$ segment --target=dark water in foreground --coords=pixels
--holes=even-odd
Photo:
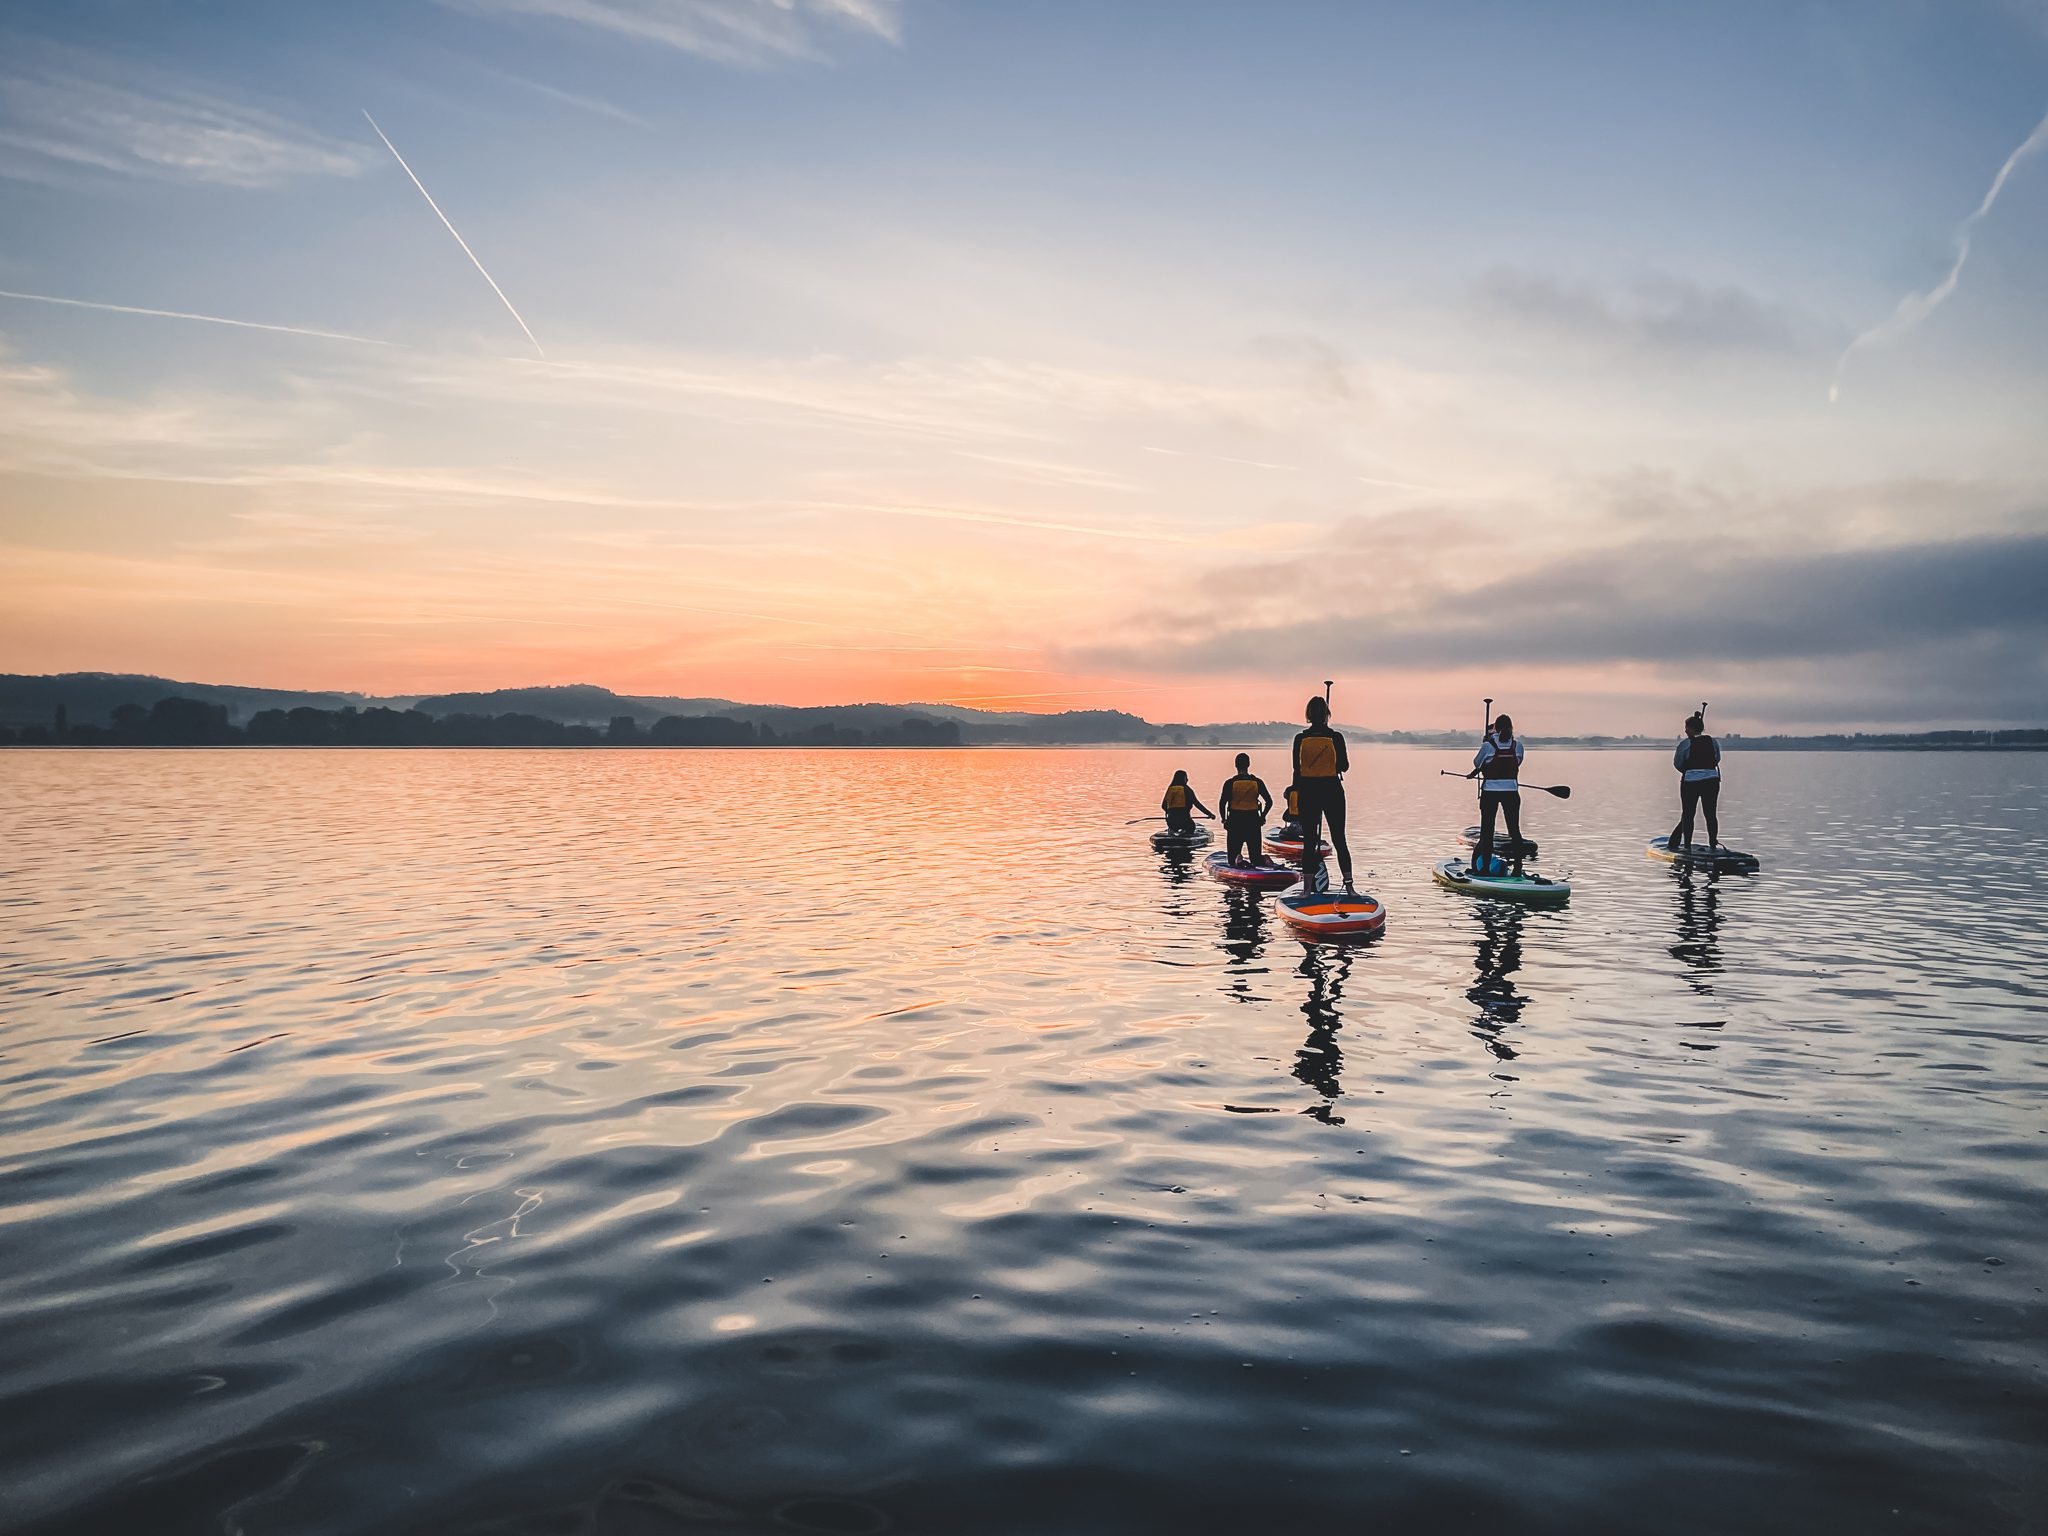
[[[1758,878],[1686,876],[1641,856],[1676,796],[1656,755],[1545,753],[1541,777],[1578,793],[1531,806],[1531,831],[1581,888],[1561,913],[1485,907],[1426,883],[1470,804],[1425,753],[1364,752],[1352,783],[1362,867],[1392,910],[1386,938],[1355,952],[1304,951],[1260,902],[1151,855],[1137,826],[1173,765],[1220,780],[1223,753],[236,753],[0,755],[0,1529],[268,1533],[1060,1532],[1271,1529],[1704,1532],[2017,1531],[2048,1529],[2048,885],[2048,757],[1762,756],[1731,759],[1730,839],[1766,858]]]

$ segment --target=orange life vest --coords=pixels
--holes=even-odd
[[[1246,775],[1234,777],[1227,786],[1227,797],[1228,809],[1235,812],[1257,812],[1259,804],[1260,782],[1256,777]]]
[[[1183,810],[1188,807],[1189,787],[1183,784],[1171,784],[1165,792],[1165,807],[1170,810]]]
[[[1333,735],[1303,735],[1299,747],[1298,775],[1303,778],[1335,778],[1338,772],[1337,767],[1336,740]]]
[[[1299,820],[1300,816],[1299,796],[1300,792],[1298,786],[1290,785],[1285,792],[1286,817],[1290,820]]]

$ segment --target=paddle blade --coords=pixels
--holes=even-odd
[[[1552,787],[1549,792],[1561,799],[1571,799],[1572,789],[1568,786]]]

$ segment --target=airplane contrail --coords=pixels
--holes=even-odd
[[[398,162],[440,220],[489,285],[533,345],[538,356],[545,362],[545,353],[534,334],[510,300],[435,201],[406,161],[365,108],[363,114],[373,130]]]
[[[1854,337],[1839,357],[1829,391],[1830,404],[1838,402],[1843,375],[1850,356],[1866,346],[1892,341],[1913,329],[1950,297],[1956,288],[1970,252],[1974,227],[1988,215],[2012,172],[2023,158],[2048,145],[2048,114],[2034,128],[2032,132],[2005,160],[1976,210],[1958,226],[1954,238],[1956,253],[1952,266],[1940,282],[1928,290],[1908,294],[1886,320]]]
[[[248,321],[206,314],[88,301],[71,298],[0,289],[0,298],[10,299],[114,313],[202,322],[236,328],[333,340],[376,346],[390,346],[390,342],[374,338],[319,329]]]

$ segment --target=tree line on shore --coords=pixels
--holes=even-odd
[[[253,714],[245,727],[232,723],[226,706],[170,696],[146,708],[132,702],[113,709],[108,724],[70,723],[60,705],[51,725],[0,726],[0,745],[156,746],[423,746],[436,747],[637,745],[642,746],[840,746],[953,747],[962,744],[958,723],[915,716],[868,728],[823,724],[781,733],[771,727],[719,716],[665,716],[643,728],[632,716],[616,716],[605,726],[570,724],[522,713],[433,715],[421,710],[372,707],[266,709]]]

